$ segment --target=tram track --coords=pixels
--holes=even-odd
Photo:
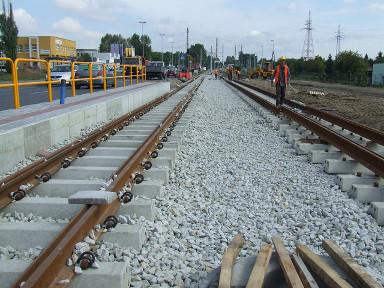
[[[39,192],[34,193],[36,187],[42,187],[61,179],[66,179],[62,174],[66,173],[70,175],[68,179],[58,185],[64,185],[72,181],[81,189],[81,179],[91,179],[95,191],[101,189],[116,195],[108,205],[72,205],[80,208],[70,210],[69,214],[76,212],[69,222],[62,230],[55,235],[49,245],[37,244],[43,247],[43,251],[10,287],[19,287],[23,282],[23,287],[55,287],[57,283],[64,279],[71,279],[74,275],[74,269],[66,265],[67,259],[71,257],[72,252],[77,243],[82,241],[98,222],[103,224],[107,228],[116,224],[111,217],[123,203],[131,202],[133,186],[139,184],[144,180],[143,171],[152,168],[152,161],[160,154],[168,139],[184,112],[194,92],[201,82],[194,85],[190,92],[182,92],[189,88],[185,85],[149,103],[127,115],[118,118],[79,141],[74,142],[44,159],[40,160],[10,176],[2,180],[0,191],[2,208],[6,208],[10,204],[23,199],[32,198],[24,196],[38,196]],[[127,142],[131,137],[127,135],[119,138],[118,134],[131,129],[136,129],[133,134],[140,130],[144,132],[140,140]],[[81,172],[83,166],[76,166],[77,162],[84,161],[88,156],[91,160],[89,164],[84,164],[84,170],[92,170]],[[84,257],[79,263],[85,267],[91,262],[89,258]],[[98,149],[108,151],[103,157],[95,153]],[[63,192],[63,188],[51,186],[49,190],[56,189],[58,193]],[[94,237],[94,242],[103,234],[102,229]],[[150,125],[140,124],[144,119],[150,119]],[[67,196],[58,194],[48,196],[53,198]],[[98,161],[101,169],[95,169]],[[108,146],[108,141],[115,142]],[[124,187],[125,193],[119,192]],[[126,140],[112,140],[117,138]]]
[[[124,196],[124,192],[129,192],[133,189],[125,189],[121,191],[129,183],[135,184],[136,181],[141,182],[141,177],[134,177],[142,174],[148,164],[146,160],[152,161],[151,152],[159,150],[159,155],[161,152],[155,144],[163,143],[166,147],[167,143],[162,141],[162,137],[167,137],[167,132],[173,133],[171,128],[175,120],[168,113],[168,117],[160,119],[158,124],[141,126],[141,129],[133,130],[137,137],[129,136],[119,136],[119,132],[123,132],[145,118],[148,113],[140,114],[139,110],[137,115],[130,115],[128,119],[135,119],[135,122],[131,121],[127,127],[120,121],[114,128],[109,127],[96,137],[97,144],[97,148],[90,147],[94,141],[87,144],[79,144],[69,156],[64,156],[56,163],[60,162],[58,171],[64,171],[68,168],[76,167],[76,161],[71,159],[70,164],[67,168],[63,168],[63,160],[73,157],[78,159],[81,163],[77,166],[83,166],[88,155],[90,163],[94,165],[97,158],[90,151],[95,151],[100,148],[106,150],[111,149],[104,146],[108,141],[115,143],[111,146],[118,146],[122,138],[128,137],[136,143],[134,144],[140,151],[140,156],[132,156],[124,162],[124,165],[117,169],[109,169],[116,166],[112,164],[108,164],[105,168],[107,178],[96,176],[93,180],[88,177],[89,182],[97,179],[99,186],[104,185],[105,190],[119,193],[119,199],[115,199],[108,205],[94,205],[81,208],[79,213],[72,220],[76,225],[67,224],[68,229],[55,239],[53,243],[54,249],[46,248],[43,252],[36,260],[41,260],[41,263],[35,262],[36,268],[29,267],[34,271],[27,271],[14,283],[12,287],[19,287],[20,283],[25,282],[24,287],[55,287],[56,283],[64,283],[59,287],[65,287],[70,284],[60,281],[73,279],[74,274],[73,265],[69,267],[65,263],[68,259],[74,247],[87,236],[88,232],[94,228],[96,223],[101,223],[116,211],[121,206],[121,202],[126,196],[127,200],[131,197],[128,193]],[[29,179],[43,184],[37,186],[43,186],[51,183],[55,181],[55,177],[53,173],[46,182],[40,177],[36,177],[36,175],[44,175],[45,171],[52,171],[50,170],[42,169],[32,173]],[[331,143],[322,137],[319,141],[314,135],[302,139],[306,139],[308,145],[314,144],[327,145]],[[138,144],[143,138],[149,140],[149,149],[145,149],[144,145]],[[112,156],[110,152],[106,152],[105,158],[110,158],[111,163],[119,157]],[[3,185],[10,183],[9,187],[19,187],[17,184],[10,184],[15,183],[8,180]],[[271,110],[275,112],[273,118],[281,118],[275,110],[272,103]],[[87,147],[85,155],[80,157],[78,154],[85,147]],[[94,235],[96,240],[103,234],[101,230]],[[83,265],[88,265],[90,261],[85,257]],[[111,221],[106,221],[105,226],[112,225]],[[144,135],[138,131],[151,131]],[[120,148],[120,150],[125,149],[127,151],[133,147]],[[111,137],[111,130],[117,133]],[[147,126],[157,127],[156,131]],[[158,117],[153,115],[149,118],[154,119]],[[108,139],[100,141],[106,135]],[[293,125],[285,124],[288,126],[296,127],[294,123]],[[33,195],[32,189],[28,189],[27,194],[31,191]],[[73,180],[75,186],[78,180]],[[175,112],[181,114],[174,108]],[[123,129],[118,128],[123,125]],[[304,132],[302,137],[306,137]],[[22,181],[18,183],[27,183]],[[109,208],[102,206],[111,206]],[[50,253],[45,251],[51,250]],[[300,130],[305,128],[297,128]],[[141,185],[133,185],[135,187]]]

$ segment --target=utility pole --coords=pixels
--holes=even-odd
[[[213,54],[212,50],[212,46],[211,45],[211,50],[210,57],[211,55],[210,60],[210,73],[212,73],[212,58]]]
[[[144,59],[144,45],[143,30],[143,24],[147,23],[145,22],[147,21],[140,21],[138,22],[142,24],[142,39],[143,45],[142,43],[143,49],[142,55]]]
[[[173,44],[176,42],[172,41],[170,43],[172,44],[172,48],[171,61],[171,66],[175,66],[173,64]]]
[[[162,62],[164,62],[163,59],[163,36],[166,34],[162,33],[164,34],[160,34],[161,38],[162,38],[162,42],[160,43],[162,43],[161,48],[162,58]]]
[[[306,30],[306,34],[303,47],[302,53],[302,57],[306,60],[313,59],[314,57],[314,48],[313,43],[312,32],[313,28],[312,27],[311,17],[311,13],[309,10],[309,16],[307,21],[305,25],[306,25],[306,28],[303,28]]]

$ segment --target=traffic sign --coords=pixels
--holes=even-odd
[[[184,54],[180,54],[180,60],[184,60],[185,58]]]

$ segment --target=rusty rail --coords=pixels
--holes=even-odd
[[[56,287],[59,280],[66,279],[72,279],[74,275],[73,267],[66,266],[66,261],[71,255],[74,247],[76,243],[82,241],[89,232],[98,223],[102,222],[109,215],[113,215],[122,203],[117,199],[108,205],[84,205],[80,212],[73,218],[67,226],[43,252],[28,268],[21,276],[11,287],[18,288],[21,282],[25,282],[23,287],[27,288],[32,287]],[[132,174],[136,171],[141,170],[140,165],[144,157],[155,147],[155,143],[159,141],[159,138],[174,119],[199,85],[195,85],[184,100],[177,105],[173,111],[169,113],[159,126],[150,134],[144,142],[123,164],[114,180],[107,189],[109,191],[117,192],[127,184],[133,181]],[[101,232],[96,235],[97,239],[101,234]],[[178,91],[185,86],[183,86],[176,90]],[[65,284],[60,287],[67,287]]]
[[[311,131],[325,141],[339,149],[366,167],[380,177],[384,179],[384,157],[383,157],[367,148],[360,145],[317,122],[289,108],[284,108],[283,113],[289,118],[305,128]],[[277,106],[246,89],[232,82],[227,82],[236,88],[265,107],[271,110],[276,114],[279,113]],[[331,123],[333,118],[322,118]],[[324,112],[324,116],[329,113]],[[363,128],[361,128],[356,131],[360,131]],[[358,125],[354,125],[356,128]],[[375,134],[379,136],[379,133]],[[262,92],[258,89],[259,92]]]
[[[325,111],[302,104],[292,100],[286,99],[285,101],[288,105],[299,109],[306,113],[317,117],[321,119],[325,119],[327,121],[359,135],[368,139],[380,145],[384,145],[384,133],[378,130],[345,118]],[[254,86],[247,83],[241,82],[235,80],[235,82],[273,98],[277,97],[272,93]]]

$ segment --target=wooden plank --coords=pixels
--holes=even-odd
[[[246,288],[261,288],[264,280],[265,274],[267,270],[271,256],[272,252],[272,245],[263,242],[258,255],[251,273],[247,283]]]
[[[289,255],[283,244],[283,241],[279,238],[272,238],[272,241],[275,247],[276,252],[278,257],[278,260],[282,269],[286,280],[289,287],[300,288],[304,288],[299,276],[297,273]]]
[[[367,273],[363,267],[362,267],[355,261],[340,247],[336,243],[331,240],[327,239],[328,240],[323,240],[323,247],[325,250],[332,258],[360,287],[367,288],[381,288],[382,286],[377,282]]]
[[[243,237],[240,233],[238,233],[231,242],[228,246],[228,247],[224,253],[221,268],[219,284],[218,288],[230,288],[232,272],[232,268],[235,261],[242,248],[242,247],[245,243],[245,241]]]
[[[349,284],[336,272],[328,265],[318,256],[312,252],[309,248],[304,245],[297,245],[296,250],[299,255],[303,260],[311,269],[313,271],[331,288],[351,288],[353,287]]]
[[[319,287],[309,271],[303,261],[298,255],[294,254],[292,256],[293,263],[305,288],[319,288]]]

